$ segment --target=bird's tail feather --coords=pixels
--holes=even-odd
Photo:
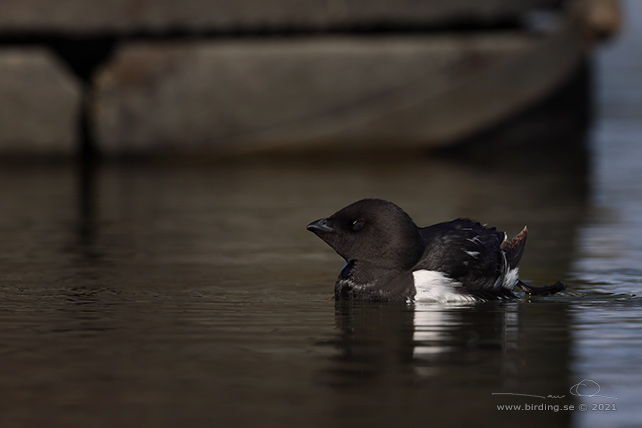
[[[525,226],[522,231],[510,240],[505,240],[501,245],[501,250],[504,252],[509,269],[513,269],[517,267],[521,259],[525,249],[527,236],[527,227]]]

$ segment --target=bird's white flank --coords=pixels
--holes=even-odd
[[[413,272],[414,285],[416,290],[415,301],[452,302],[474,302],[478,300],[474,297],[469,295],[463,294],[456,289],[463,285],[451,279],[440,272],[428,270],[418,270]]]

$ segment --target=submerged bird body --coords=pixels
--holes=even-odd
[[[376,199],[364,199],[348,206],[329,217],[311,223],[306,227],[331,246],[346,262],[335,284],[335,299],[378,301],[411,301],[415,300],[448,301],[474,301],[496,299],[514,298],[513,290],[517,285],[530,294],[551,294],[565,288],[561,281],[551,286],[539,287],[529,286],[518,280],[518,265],[525,248],[527,233],[526,228],[511,240],[507,239],[505,233],[468,219],[459,219],[426,227],[417,227],[409,215],[392,202]]]

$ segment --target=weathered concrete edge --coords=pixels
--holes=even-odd
[[[479,75],[473,80],[467,82],[444,95],[453,100],[465,100],[471,110],[475,110],[479,113],[478,117],[450,129],[436,130],[434,137],[435,145],[446,144],[466,137],[474,133],[490,127],[523,110],[549,95],[566,81],[579,66],[584,54],[581,42],[573,25],[564,19],[555,31],[533,46],[532,50],[516,55],[497,67]],[[510,103],[493,105],[488,103],[495,91],[501,87],[504,92],[515,94]],[[472,90],[480,87],[485,89],[475,97],[469,97]],[[441,110],[441,114],[455,116],[456,111]],[[510,80],[508,76],[520,76],[519,80]],[[528,81],[529,85],[523,85],[520,81]]]
[[[393,144],[398,148],[416,148],[446,146],[501,122],[547,96],[565,81],[579,65],[583,55],[582,46],[572,24],[565,20],[560,20],[558,27],[549,34],[542,36],[532,47],[499,63],[494,67],[484,70],[458,85],[443,88],[439,93],[431,93],[429,98],[419,101],[409,101],[392,111],[381,105],[372,105],[368,111],[363,110],[352,119],[344,117],[345,124],[337,130],[321,119],[292,125],[287,128],[277,127],[260,135],[235,138],[223,147],[222,154],[241,154],[266,150],[295,151],[337,146],[353,148],[386,148]],[[378,122],[398,120],[405,115],[421,116],[425,122],[421,135],[401,135],[393,141],[388,137],[379,139],[358,131]],[[500,92],[512,94],[510,98],[496,102],[495,95]],[[299,135],[296,139],[283,138],[288,134]],[[308,138],[300,138],[303,129],[308,134]]]
[[[92,122],[99,149],[109,155],[144,153],[204,153],[221,155],[263,152],[267,150],[298,151],[334,147],[351,148],[430,147],[446,145],[500,122],[547,95],[569,75],[581,57],[581,48],[570,24],[562,21],[556,30],[546,34],[484,35],[459,36],[447,43],[452,52],[460,52],[464,57],[471,56],[471,51],[485,59],[480,67],[467,65],[465,73],[457,73],[457,79],[444,79],[423,69],[411,80],[399,69],[401,86],[391,93],[384,83],[359,101],[349,104],[338,102],[327,110],[312,108],[309,113],[287,119],[275,117],[275,121],[256,126],[250,120],[234,133],[220,134],[206,122],[191,128],[188,121],[179,120],[175,125],[196,133],[163,133],[164,121],[155,124],[140,116],[143,105],[148,116],[161,119],[180,105],[165,104],[160,106],[149,102],[154,91],[172,82],[173,76],[163,74],[163,66],[152,67],[148,72],[136,71],[135,76],[150,84],[149,95],[138,84],[126,90],[133,90],[133,98],[103,94],[104,86],[97,83],[92,97],[93,101]],[[183,60],[176,56],[176,47],[151,45],[124,45],[122,52],[145,65],[145,54],[153,53],[152,57],[170,63]],[[118,75],[121,64],[117,61],[106,66],[96,79],[110,82],[112,71]],[[203,106],[212,104],[222,108],[214,93],[208,92],[201,101]],[[206,49],[244,49],[244,43],[232,45],[214,43]],[[325,37],[312,40],[312,46],[327,46],[334,42]],[[305,100],[307,86],[303,81],[299,98],[293,101]],[[361,40],[371,49],[380,42],[369,38]],[[435,37],[424,37],[420,43],[435,44]],[[250,97],[236,100],[239,104],[253,102]],[[197,106],[200,113],[204,109],[192,103],[186,111]],[[440,75],[445,77],[453,71],[443,70]],[[204,46],[193,45],[191,49],[198,51]],[[386,58],[386,49],[382,48],[382,61]],[[109,126],[109,116],[117,120]],[[355,41],[360,39],[349,37],[343,40]],[[509,45],[497,44],[510,39]],[[244,83],[233,80],[232,86]],[[178,93],[194,89],[189,86]],[[247,45],[257,50],[258,44]]]
[[[77,153],[80,142],[79,123],[84,89],[79,81],[50,50],[44,47],[31,47],[27,48],[5,47],[0,50],[0,66],[3,77],[2,92],[5,97],[4,101],[11,100],[11,104],[6,104],[0,109],[2,125],[0,132],[0,154],[5,158],[12,158],[28,156],[42,156],[69,157]]]

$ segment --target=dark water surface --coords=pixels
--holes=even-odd
[[[494,163],[428,159],[387,159],[249,162],[191,169],[178,167],[103,167],[87,177],[72,168],[19,169],[3,167],[0,172],[2,203],[0,254],[0,427],[15,426],[264,426],[475,426],[639,426],[642,371],[642,87],[637,79],[642,71],[638,29],[630,28],[627,36],[598,55],[598,119],[586,150],[532,154],[510,154]],[[346,304],[331,301],[332,285],[343,261],[304,227],[307,223],[367,195],[397,201],[421,226],[461,216],[474,217],[516,234],[527,223],[529,240],[520,275],[537,284],[565,279],[569,288],[556,296],[469,305],[410,305]],[[504,405],[521,405],[523,410],[499,410]]]

